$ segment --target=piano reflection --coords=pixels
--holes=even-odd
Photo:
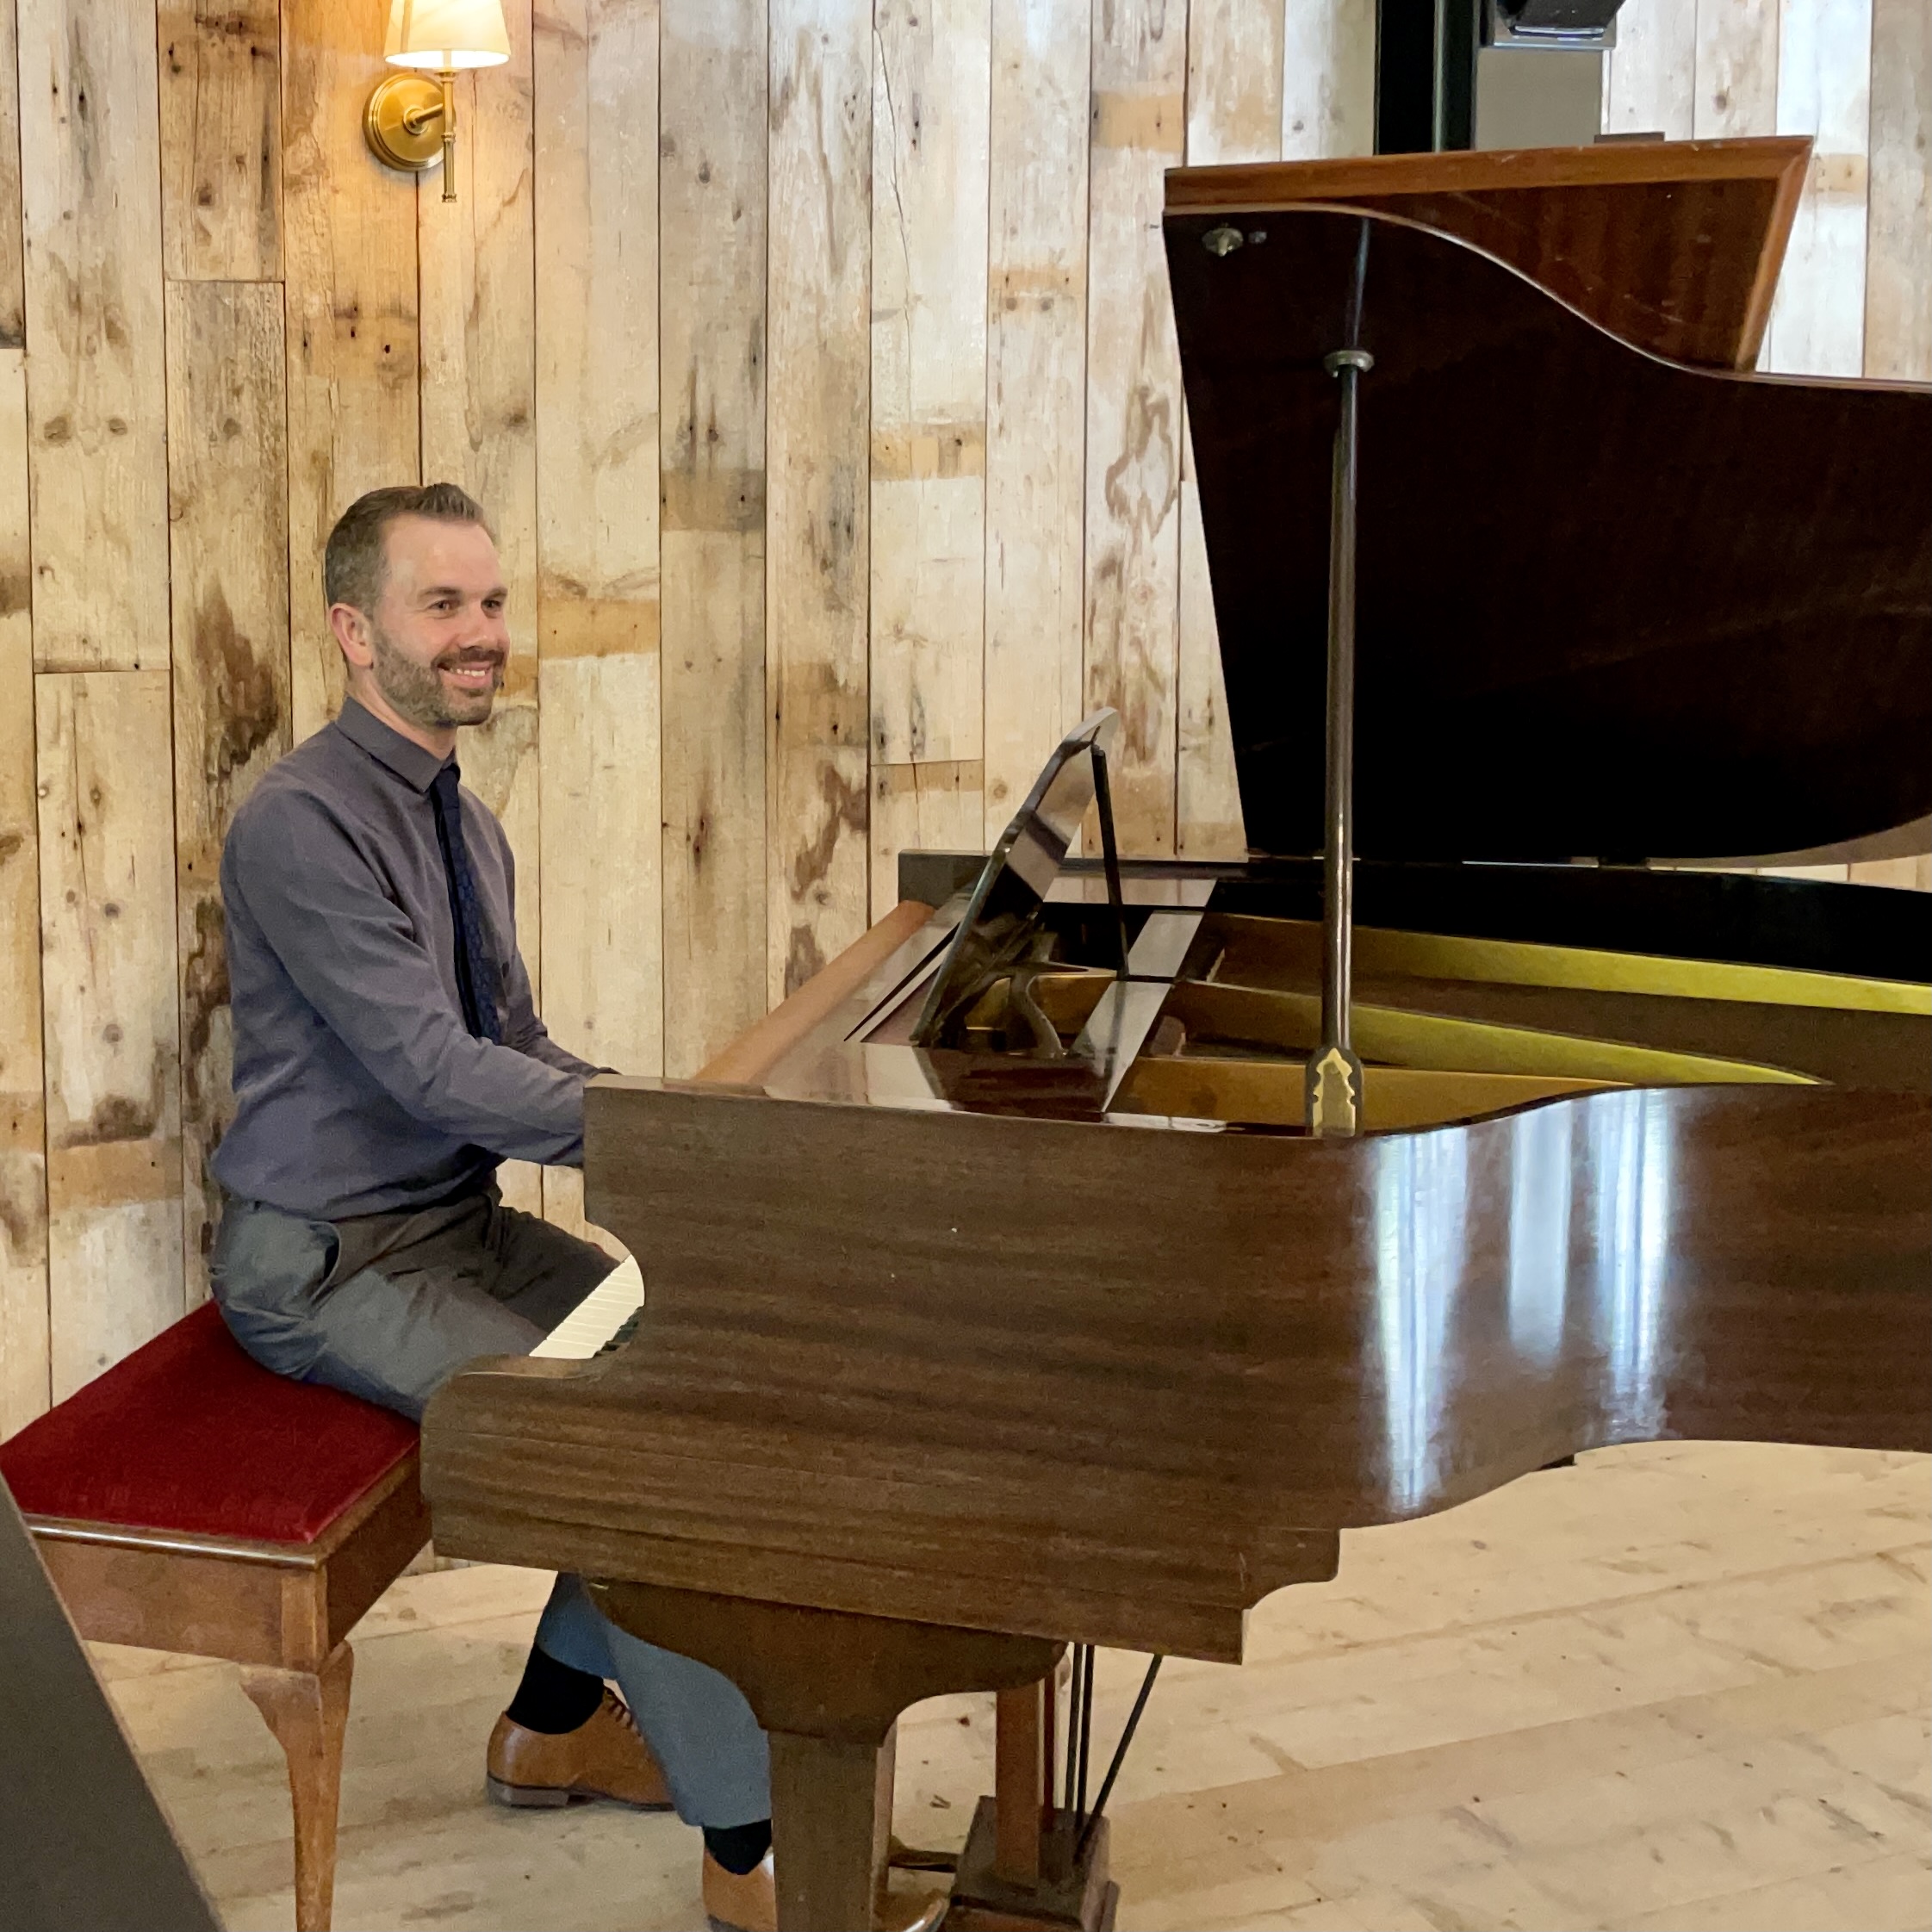
[[[772,1734],[781,1923],[817,1932],[867,1923],[881,1880],[894,1719],[919,1697],[973,1687],[999,1692],[996,1780],[959,1862],[950,1924],[1097,1927],[1111,1922],[1105,1797],[1082,1705],[1092,1644],[1238,1662],[1247,1609],[1276,1588],[1333,1575],[1341,1531],[1440,1510],[1592,1445],[1673,1437],[1932,1447],[1932,995],[1928,899],[1905,891],[1684,868],[1746,854],[1881,847],[1932,811],[1932,502],[1905,483],[1932,444],[1932,390],[1751,375],[1805,145],[1781,140],[1182,171],[1170,177],[1165,237],[1250,859],[1208,866],[1120,855],[1109,800],[1151,751],[1103,709],[1062,742],[991,857],[908,856],[898,908],[693,1080],[602,1079],[588,1094],[587,1209],[643,1258],[646,1295],[621,1345],[589,1360],[478,1364],[437,1395],[424,1443],[439,1548],[586,1573],[618,1621],[733,1674]]]

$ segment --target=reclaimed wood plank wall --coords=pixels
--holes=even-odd
[[[511,587],[514,655],[503,705],[463,757],[515,845],[524,947],[553,1031],[600,1062],[686,1072],[822,964],[891,899],[898,849],[996,837],[1052,741],[1091,703],[1117,703],[1128,724],[1118,804],[1133,849],[1199,855],[1239,851],[1242,836],[1158,227],[1163,170],[1174,164],[1368,152],[1374,53],[1370,0],[508,0],[513,62],[461,85],[458,201],[381,169],[363,147],[359,115],[380,68],[382,0],[0,0],[0,1434],[20,1425],[201,1298],[215,1205],[206,1165],[232,1108],[216,867],[228,819],[263,768],[333,713],[342,681],[319,594],[321,543],[341,507],[374,484],[447,475],[481,495],[497,524]],[[1683,135],[1812,130],[1821,137],[1767,357],[1776,368],[1932,377],[1932,53],[1923,0],[1628,0],[1605,90],[1607,125]],[[519,1171],[511,1197],[581,1224],[575,1177]],[[1923,885],[1923,860],[1854,871]]]

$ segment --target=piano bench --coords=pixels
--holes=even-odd
[[[419,1488],[418,1428],[405,1419],[332,1389],[294,1382],[260,1368],[232,1339],[214,1304],[203,1305],[0,1445],[0,1473],[12,1490],[60,1596],[83,1637],[232,1660],[287,1758],[294,1816],[295,1922],[299,1932],[327,1932],[332,1913],[340,1771],[352,1664],[347,1633],[428,1540],[430,1520]]]

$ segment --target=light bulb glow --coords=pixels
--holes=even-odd
[[[391,0],[383,56],[392,66],[448,72],[507,63],[511,49],[500,0]]]

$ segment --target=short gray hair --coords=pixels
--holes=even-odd
[[[389,525],[403,517],[416,516],[444,522],[476,525],[490,531],[482,506],[457,483],[439,481],[419,486],[392,486],[369,491],[352,502],[336,522],[327,539],[324,562],[324,588],[327,605],[344,604],[370,613],[379,599],[386,576],[386,535]]]

